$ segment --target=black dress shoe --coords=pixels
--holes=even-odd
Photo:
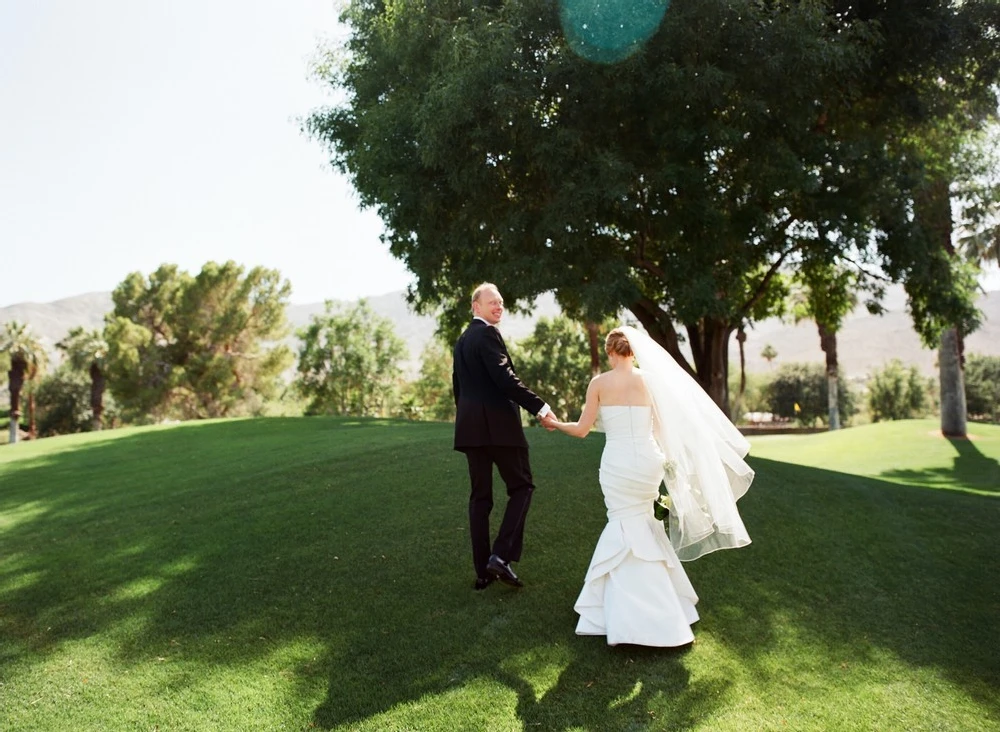
[[[488,561],[487,567],[487,571],[491,576],[508,585],[516,587],[523,587],[523,583],[516,575],[507,562],[505,562],[496,555],[491,555]]]
[[[484,589],[494,582],[496,580],[492,575],[487,577],[481,577],[477,578],[474,584],[474,590],[479,591]]]

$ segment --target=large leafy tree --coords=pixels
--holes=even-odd
[[[443,305],[454,317],[463,312],[468,288],[485,277],[498,283],[510,303],[527,302],[540,291],[555,290],[563,308],[594,322],[625,307],[727,409],[727,345],[732,332],[773,311],[778,269],[809,261],[879,265],[897,282],[945,263],[914,315],[936,315],[965,306],[950,298],[949,264],[926,247],[911,246],[913,228],[905,226],[897,165],[884,151],[886,123],[879,128],[857,110],[879,94],[870,79],[873,66],[887,66],[880,2],[852,5],[675,0],[646,46],[614,66],[592,63],[571,52],[560,26],[556,4],[540,0],[492,3],[454,2],[351,2],[343,16],[352,29],[343,64],[326,64],[320,72],[347,93],[345,103],[312,116],[308,129],[332,147],[334,163],[351,176],[364,204],[379,210],[391,251],[417,275],[410,297],[420,307]],[[894,13],[912,19],[943,3],[891,3]],[[892,64],[921,66],[920,49],[913,47]],[[690,345],[690,364],[680,352],[683,338]],[[879,108],[880,121],[900,112]]]
[[[190,284],[191,277],[176,266],[164,264],[146,278],[139,272],[130,273],[113,292],[114,310],[107,317],[103,335],[109,346],[106,371],[108,382],[126,417],[133,420],[157,419],[181,415],[182,409],[178,404],[180,391],[184,385],[183,356],[178,345],[180,337],[177,313],[186,287]]]
[[[10,400],[10,434],[9,441],[12,445],[18,441],[19,430],[21,394],[27,383],[29,390],[29,434],[34,435],[34,395],[31,386],[43,373],[48,357],[43,345],[27,324],[11,321],[0,327],[0,351],[7,354],[10,365],[7,375]]]
[[[254,413],[279,391],[281,373],[292,364],[293,356],[287,345],[273,345],[288,333],[284,314],[291,288],[276,270],[257,267],[248,270],[231,261],[221,265],[209,261],[194,278],[174,265],[163,265],[148,277],[132,272],[113,292],[114,311],[109,315],[103,336],[108,344],[107,377],[110,388],[126,414],[134,419],[173,417],[188,419]]]
[[[329,300],[322,314],[312,316],[309,325],[297,332],[302,342],[299,350],[297,386],[308,400],[307,414],[331,414],[361,416],[388,416],[400,384],[402,373],[401,363],[408,357],[405,342],[396,335],[391,321],[375,313],[364,299],[349,308],[339,307]]]
[[[90,379],[90,388],[89,401],[91,412],[91,429],[96,430],[103,429],[104,395],[106,385],[105,370],[105,362],[108,351],[108,345],[101,333],[95,329],[87,330],[79,326],[70,330],[66,337],[55,345],[65,354],[69,368],[87,373]]]

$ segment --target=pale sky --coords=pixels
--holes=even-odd
[[[373,296],[404,288],[412,277],[378,239],[383,227],[373,211],[361,212],[349,182],[329,167],[323,147],[300,132],[297,119],[329,101],[328,92],[309,76],[309,63],[320,41],[338,34],[335,0],[25,0],[0,0],[0,306],[48,301],[90,292],[111,290],[132,270],[148,274],[162,263],[175,263],[193,274],[209,259],[276,268],[292,283],[294,303]],[[1000,273],[994,270],[986,282],[988,289],[1000,289]]]
[[[276,268],[292,283],[294,303],[373,296],[404,288],[412,277],[379,240],[383,225],[372,211],[361,212],[349,182],[329,167],[323,146],[301,134],[297,119],[329,101],[328,93],[309,77],[309,63],[320,41],[338,34],[337,13],[333,0],[0,0],[0,306],[23,302],[46,302],[87,292],[112,290],[132,270],[147,274],[164,262],[176,263],[193,274],[209,259]]]

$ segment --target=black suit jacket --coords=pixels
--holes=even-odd
[[[492,446],[512,446],[527,447],[518,407],[522,407],[533,415],[541,410],[545,402],[525,386],[516,375],[508,352],[498,329],[474,318],[456,343],[454,354],[453,387],[457,407],[454,446],[459,452],[471,447]]]

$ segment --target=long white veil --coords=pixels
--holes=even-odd
[[[744,460],[749,450],[749,443],[698,384],[668,353],[645,333],[629,326],[622,326],[622,330],[628,339],[653,401],[655,417],[655,436],[668,461],[676,465],[673,477],[665,473],[664,480],[672,502],[669,520],[669,539],[681,561],[691,561],[716,550],[743,547],[751,542],[735,502],[747,492],[755,473]]]

